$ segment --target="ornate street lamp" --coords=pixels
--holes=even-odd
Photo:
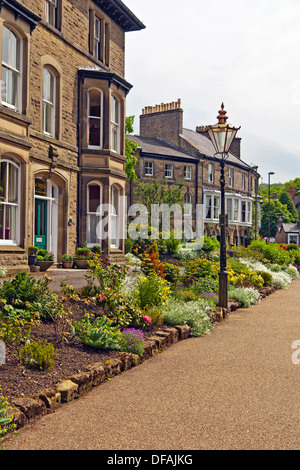
[[[237,133],[240,128],[235,127],[227,123],[228,118],[226,115],[227,113],[224,109],[224,105],[223,102],[217,118],[219,123],[209,127],[208,132],[216,152],[216,156],[218,153],[221,157],[220,163],[221,167],[220,185],[221,187],[221,205],[220,226],[221,230],[220,245],[220,261],[219,284],[219,305],[228,310],[228,275],[227,271],[226,242],[226,224],[225,201],[225,161],[227,160],[230,147]]]

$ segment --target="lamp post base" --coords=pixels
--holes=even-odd
[[[226,271],[223,271],[219,272],[219,306],[228,310],[228,272]]]

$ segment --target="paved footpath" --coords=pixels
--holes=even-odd
[[[300,365],[292,363],[292,343],[300,339],[300,280],[296,280],[287,290],[277,291],[256,306],[233,312],[228,319],[218,325],[211,334],[205,337],[188,339],[175,345],[134,369],[130,370],[95,389],[86,396],[63,406],[54,413],[43,417],[4,442],[5,449],[40,450],[219,450],[273,449],[300,450]]]

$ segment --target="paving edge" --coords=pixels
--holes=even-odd
[[[54,411],[64,404],[70,402],[83,396],[95,387],[96,387],[132,368],[137,366],[174,344],[190,337],[191,328],[187,325],[180,325],[175,327],[170,327],[159,330],[145,341],[145,350],[143,356],[124,352],[120,353],[119,358],[110,359],[105,362],[100,362],[89,365],[84,372],[80,372],[64,379],[55,386],[42,391],[35,397],[14,398],[11,405],[13,410],[13,422],[16,426],[16,430],[20,429],[46,414]],[[231,302],[228,310],[218,307],[214,314],[208,313],[212,323],[218,323],[227,318],[230,312],[240,309],[242,305],[238,302]],[[264,298],[277,290],[274,286],[268,286],[260,290],[261,297]],[[13,433],[9,433],[6,437],[10,437]]]

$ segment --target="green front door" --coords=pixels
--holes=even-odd
[[[41,249],[47,249],[47,201],[40,199],[35,199],[35,226],[34,241],[34,245]]]

